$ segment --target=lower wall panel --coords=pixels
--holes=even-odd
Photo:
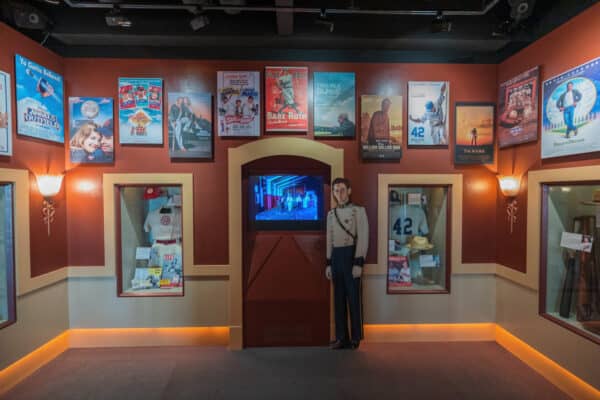
[[[8,366],[54,338],[69,328],[69,315],[66,280],[61,282],[51,285],[17,298],[17,323],[0,330],[0,371]]]
[[[116,297],[116,280],[112,278],[70,278],[69,283],[69,307],[70,327],[74,329],[79,328],[120,328],[161,327],[224,326],[228,326],[228,281],[220,279],[187,280],[185,284],[185,297]]]
[[[538,315],[538,292],[521,286],[502,278],[497,278],[496,315],[498,325],[505,329],[576,375],[600,391],[600,373],[599,375],[600,346]]]

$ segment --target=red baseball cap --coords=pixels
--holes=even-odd
[[[145,188],[143,197],[145,198],[143,199],[152,199],[160,197],[163,193],[162,189],[158,186],[149,186]]]

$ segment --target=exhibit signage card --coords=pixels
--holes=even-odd
[[[69,142],[70,161],[73,163],[99,163],[112,162],[114,158],[113,98],[79,97],[69,97],[69,131],[70,131]]]
[[[408,125],[408,146],[440,146],[447,147],[448,143],[448,104],[449,82],[423,82],[415,81],[408,84],[408,112],[409,116]]]
[[[500,148],[531,142],[537,140],[538,114],[539,67],[535,67],[516,76],[500,85],[498,97],[498,121],[497,125],[498,137],[498,144]]]
[[[17,130],[19,134],[55,142],[64,143],[64,113],[63,90],[63,80],[62,76],[18,54],[15,57],[16,94],[17,108]]]
[[[351,72],[314,72],[314,136],[323,138],[334,137],[339,137],[354,138],[356,129],[355,96],[355,74]]]
[[[456,103],[455,120],[455,164],[490,164],[494,162],[494,103]]]
[[[218,71],[217,76],[218,84],[218,136],[256,137],[260,136],[260,73],[257,71]]]
[[[188,92],[168,92],[168,123],[169,153],[171,158],[202,159],[212,159],[212,97],[210,93]]]
[[[591,253],[593,238],[591,235],[584,235],[576,233],[562,232],[560,246],[564,248]]]
[[[12,118],[11,107],[11,94],[10,75],[0,70],[0,155],[12,155],[12,126],[11,122]]]
[[[265,67],[265,103],[266,113],[265,124],[267,132],[306,132],[308,129],[308,67]]]
[[[400,160],[402,153],[402,96],[393,96],[361,95],[361,157],[364,159]]]
[[[547,158],[600,151],[600,136],[598,132],[600,128],[600,100],[598,94],[600,90],[600,58],[597,58],[543,82],[542,109],[541,158]]]
[[[119,88],[119,142],[122,144],[163,144],[163,130],[162,117],[163,103],[162,78],[119,78],[118,84]]]

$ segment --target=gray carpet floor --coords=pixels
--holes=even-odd
[[[427,343],[364,344],[357,350],[330,350],[326,348],[257,348],[233,352],[221,347],[173,347],[74,349],[68,350],[11,390],[2,398],[7,400],[58,399],[262,399],[299,399],[306,400],[329,399],[464,399],[530,399],[540,400],[569,399],[565,394],[496,343],[492,342],[465,342],[443,343]]]

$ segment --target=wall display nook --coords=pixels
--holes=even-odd
[[[213,154],[212,149],[213,144],[212,139],[212,97],[210,93],[185,92],[168,92],[168,123],[169,153],[171,158],[202,159],[211,159]]]
[[[13,210],[14,205],[13,196],[13,184],[0,183],[0,285],[0,328],[10,325],[16,321],[15,297],[15,280],[14,243]]]
[[[543,82],[542,109],[541,158],[547,158],[600,151],[600,136],[597,132],[600,128],[600,102],[598,98],[600,91],[600,58],[597,58]]]
[[[314,108],[314,136],[323,138],[338,137],[354,138],[356,129],[355,94],[355,74],[352,72],[314,72],[314,98],[313,102]]]
[[[17,54],[15,58],[15,69],[17,113],[17,128],[19,134],[55,142],[64,143],[64,123],[63,80],[62,76],[28,59]]]
[[[448,104],[449,82],[423,82],[416,81],[408,83],[408,146],[440,146],[447,147],[448,143]]]
[[[490,164],[494,162],[494,113],[495,107],[493,103],[456,103],[455,116],[455,164]]]
[[[11,92],[10,75],[0,70],[0,155],[12,155],[12,126],[11,97]]]
[[[265,105],[266,113],[265,124],[267,132],[308,132],[308,67],[265,67]]]
[[[113,98],[73,97],[69,97],[69,132],[70,130],[69,145],[70,161],[73,163],[101,163],[112,162],[114,159],[114,139],[113,104]]]
[[[450,289],[450,227],[449,218],[451,186],[401,186],[389,185],[388,190],[388,214],[389,218],[388,233],[387,294],[411,293],[448,293]]]
[[[260,104],[261,99],[260,90],[260,73],[257,71],[218,71],[217,76],[218,84],[218,136],[228,136],[241,137],[245,136],[256,137],[260,136],[260,117],[261,113]]]
[[[361,158],[368,159],[399,160],[402,155],[402,96],[393,96],[361,95]]]
[[[498,101],[498,119],[497,123],[498,139],[498,146],[502,148],[523,143],[531,142],[537,140],[538,114],[539,68],[538,66],[524,72],[501,84],[499,88]]]
[[[540,303],[540,313],[547,318],[564,326],[600,344],[600,181],[591,183],[547,184],[542,185],[542,257]]]
[[[158,78],[119,78],[118,84],[119,102],[119,142],[122,144],[163,144],[163,125],[162,121],[163,99],[162,79]]]
[[[181,185],[144,186],[136,185],[116,185],[117,225],[117,254],[118,296],[183,296],[182,207]]]

